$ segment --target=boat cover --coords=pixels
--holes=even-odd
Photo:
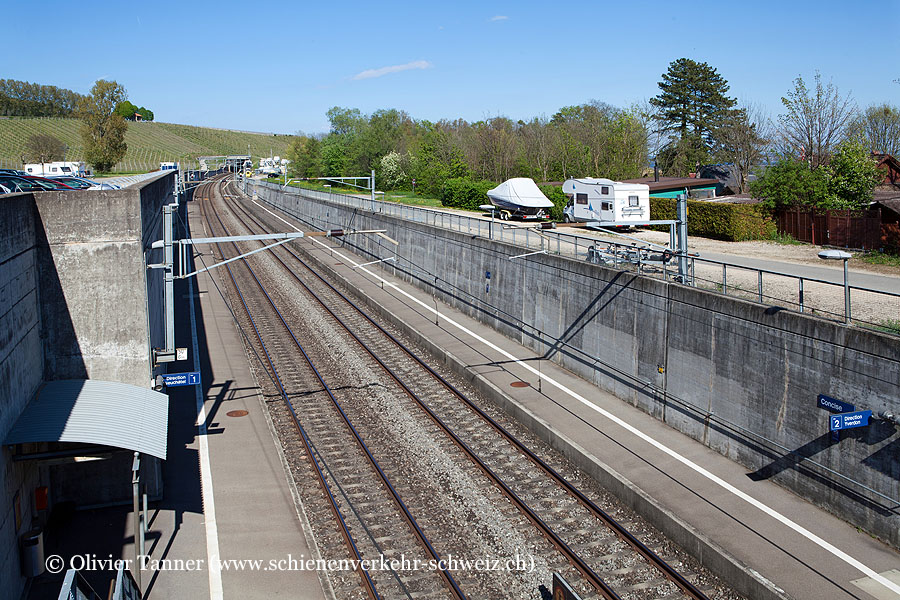
[[[504,207],[515,206],[526,208],[548,208],[553,206],[552,202],[543,194],[531,178],[513,178],[486,192],[493,205]]]

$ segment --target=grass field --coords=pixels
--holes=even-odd
[[[250,133],[157,122],[130,122],[126,134],[127,154],[114,168],[115,173],[134,172],[146,172],[159,168],[159,162],[178,161],[188,167],[198,167],[197,157],[235,154],[242,155],[250,153],[256,161],[259,157],[274,155],[284,156],[293,136]],[[66,160],[78,161],[83,159],[84,152],[79,132],[80,120],[67,118],[9,118],[0,120],[0,168],[22,168],[21,155],[28,137],[37,134],[49,134],[59,139],[68,146]]]
[[[378,189],[379,195],[378,200],[382,199],[391,202],[415,206],[438,208],[443,206],[440,199],[433,197],[420,195],[410,191],[392,190],[387,190],[383,191],[383,199],[381,195],[382,191]],[[368,194],[367,190],[356,189],[332,184],[326,185],[321,183],[308,181],[292,181],[289,185],[293,187],[298,187],[321,191],[332,191],[345,194]]]

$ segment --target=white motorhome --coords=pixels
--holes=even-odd
[[[45,177],[67,176],[88,177],[93,175],[92,170],[83,162],[61,161],[53,161],[55,162],[26,164],[24,170],[30,175]]]
[[[569,222],[597,221],[625,226],[638,222],[650,220],[649,186],[645,184],[625,183],[603,178],[581,178],[564,181],[562,189],[568,200],[564,210],[564,221]]]

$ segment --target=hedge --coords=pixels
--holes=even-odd
[[[489,181],[476,181],[466,178],[453,178],[446,181],[442,187],[440,197],[442,205],[451,207],[477,211],[480,205],[489,204],[490,200],[487,196],[487,191],[497,186],[497,183]],[[567,199],[560,186],[538,186],[542,193],[555,204],[549,211],[551,219],[559,221],[563,219],[563,212]]]
[[[440,197],[441,204],[444,206],[476,211],[480,205],[489,203],[486,192],[499,184],[489,181],[474,181],[468,178],[452,178],[446,180],[441,188]]]
[[[696,236],[729,241],[739,241],[769,239],[776,233],[776,224],[766,209],[759,205],[704,202],[688,200],[688,234]],[[650,216],[652,220],[671,220],[676,218],[676,200],[667,198],[650,198]],[[668,231],[668,226],[654,226],[653,229]]]

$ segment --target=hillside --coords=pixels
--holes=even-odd
[[[115,168],[115,172],[134,172],[155,170],[162,161],[178,161],[189,167],[197,167],[197,156],[239,154],[248,154],[248,148],[256,163],[259,157],[274,155],[284,156],[293,136],[251,133],[158,122],[133,122],[128,124],[126,139],[128,147],[127,155]],[[83,151],[79,130],[80,121],[70,118],[0,118],[0,168],[22,168],[21,153],[28,138],[35,134],[48,134],[58,138],[70,147],[65,160],[83,160]]]

